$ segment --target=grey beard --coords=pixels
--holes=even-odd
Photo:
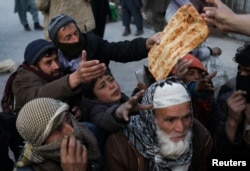
[[[160,152],[162,156],[172,159],[176,159],[182,155],[188,152],[190,147],[191,135],[192,135],[191,130],[188,130],[187,134],[184,140],[178,142],[174,142],[170,140],[170,136],[164,132],[164,131],[160,129],[158,125],[156,125],[156,133],[160,147]]]

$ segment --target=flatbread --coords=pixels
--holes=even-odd
[[[164,29],[160,35],[161,43],[158,45],[154,45],[150,50],[148,54],[149,70],[152,74],[156,80],[161,80],[167,77],[178,60],[191,51],[195,48],[207,38],[209,34],[209,30],[207,25],[203,18],[200,15],[192,4],[188,4],[181,6],[173,16],[170,21]]]

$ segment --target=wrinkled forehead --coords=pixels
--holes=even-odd
[[[191,102],[186,102],[184,103],[175,105],[167,107],[161,108],[152,109],[154,110],[155,117],[162,118],[170,117],[181,118],[186,116],[187,115],[192,114]]]

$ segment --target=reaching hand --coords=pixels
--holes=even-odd
[[[99,60],[95,60],[87,61],[87,56],[86,51],[83,51],[82,54],[82,60],[81,60],[78,68],[77,69],[78,72],[80,77],[81,77],[82,83],[87,83],[92,80],[104,74],[106,68],[105,64],[99,62]]]
[[[83,50],[82,53],[82,57],[78,67],[76,71],[70,75],[69,81],[71,89],[76,87],[80,84],[83,83],[87,83],[96,78],[104,74],[106,68],[105,64],[99,62],[99,60],[93,60],[87,61],[87,55],[85,50]]]
[[[231,95],[227,100],[228,111],[228,115],[229,119],[233,120],[237,125],[241,120],[242,118],[241,112],[242,114],[242,111],[246,110],[247,106],[246,100],[244,96],[245,94],[246,96],[246,92],[241,90],[238,90],[231,94]]]
[[[134,96],[130,97],[128,101],[119,106],[116,111],[116,114],[118,118],[123,119],[128,122],[129,120],[130,115],[134,112],[136,112],[142,110],[148,110],[152,108],[154,106],[151,104],[147,105],[143,105],[139,103],[138,102],[140,98],[141,98],[144,93],[144,90],[140,90],[142,91],[137,92]]]
[[[160,44],[160,40],[159,35],[162,33],[159,32],[150,37],[146,40],[146,47],[149,51],[153,46],[155,44]]]
[[[146,90],[148,87],[145,83],[139,82],[137,86],[139,90]]]
[[[176,64],[174,69],[176,70],[174,71],[173,71],[175,76],[180,79],[183,80],[184,75],[187,73],[188,69],[188,67],[192,64],[193,60],[180,59],[176,62],[178,63]]]
[[[86,171],[87,169],[88,162],[87,155],[87,150],[85,146],[80,143],[81,142],[74,137],[76,136],[65,136],[62,140],[60,154],[61,152],[61,166],[64,171]]]
[[[214,5],[213,7],[204,7],[204,13],[201,14],[203,17],[205,21],[214,25],[220,29],[222,31],[229,31],[231,30],[231,26],[227,23],[230,18],[236,14],[228,7],[219,0],[206,0],[207,3],[210,3]]]

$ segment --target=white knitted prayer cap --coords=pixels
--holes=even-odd
[[[166,82],[163,84],[161,84],[156,87],[155,92],[153,98],[153,108],[156,109],[165,108],[170,106],[182,104],[186,102],[190,102],[191,100],[186,88],[180,83],[176,82]]]

